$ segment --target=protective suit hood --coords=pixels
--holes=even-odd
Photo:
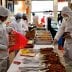
[[[72,16],[72,12],[70,8],[66,6],[66,7],[63,8],[61,13],[63,17],[63,14],[67,14],[70,18]]]
[[[20,17],[21,19],[22,15],[21,13],[17,13],[15,16],[15,18],[16,18]]]
[[[1,6],[0,7],[0,16],[4,16],[2,17],[9,16],[10,15],[10,11],[7,9]]]

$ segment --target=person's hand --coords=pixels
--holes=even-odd
[[[53,45],[57,44],[58,41],[55,39],[53,41]]]

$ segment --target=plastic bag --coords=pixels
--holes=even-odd
[[[23,49],[26,45],[28,41],[28,39],[23,35],[15,31],[12,31],[9,35],[9,49],[8,47],[10,53],[11,52],[17,50]]]

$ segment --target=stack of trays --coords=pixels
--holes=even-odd
[[[49,31],[41,30],[39,32],[39,29],[36,33],[35,42],[36,44],[40,44],[44,45],[42,44],[46,45],[44,44],[50,44],[48,45],[52,44],[53,40],[50,32]]]
[[[28,31],[26,34],[26,38],[29,39],[34,39],[35,37],[35,30],[30,30],[32,31]]]

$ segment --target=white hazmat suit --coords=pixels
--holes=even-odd
[[[23,35],[26,35],[26,31],[28,31],[28,22],[27,21],[22,19],[20,23],[22,26],[22,31]]]
[[[70,32],[70,34],[71,38],[69,39],[70,38],[66,38],[64,44],[65,54],[68,55],[69,58],[72,59],[72,14],[71,9],[67,8],[69,7],[64,7],[62,10],[62,15],[65,14],[67,14],[69,17],[65,19],[61,25],[61,26],[57,33],[55,37],[56,40],[58,41],[60,37],[65,33],[63,32]]]
[[[9,40],[8,40],[8,32],[10,32],[12,30],[12,28],[7,28],[5,22],[4,22],[6,19],[3,22],[2,17],[4,19],[4,17],[8,17],[9,16],[9,10],[1,6],[0,6],[0,59],[3,59],[8,57],[8,44],[9,44]],[[0,63],[1,64],[1,63]],[[1,67],[0,68],[1,68]],[[0,69],[1,70],[1,69]]]
[[[16,20],[14,20],[12,21],[10,26],[16,31],[20,33],[22,33],[22,27],[19,21],[18,23]]]
[[[11,22],[10,27],[11,27],[16,31],[24,35],[26,34],[26,31],[28,31],[28,22],[27,21],[20,18],[18,17],[22,17],[22,15],[18,13],[13,21]],[[18,18],[17,20],[15,19]]]

